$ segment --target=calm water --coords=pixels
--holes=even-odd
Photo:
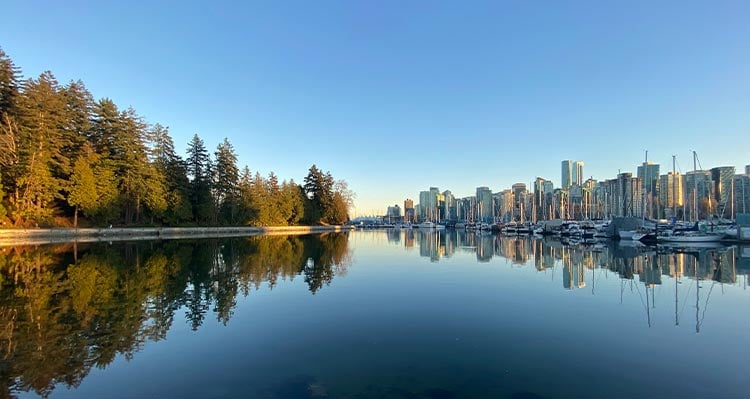
[[[678,251],[611,244],[569,245],[560,242],[447,232],[365,231],[317,236],[279,236],[189,241],[161,241],[103,244],[0,248],[0,375],[5,384],[0,396],[73,398],[413,398],[720,397],[750,397],[749,310],[750,248],[728,247]]]

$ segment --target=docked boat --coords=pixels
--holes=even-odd
[[[741,232],[741,240],[750,240],[750,227],[733,227],[728,229],[724,231],[725,236],[730,239],[740,239],[739,233]]]
[[[438,228],[438,225],[433,222],[427,221],[425,222],[423,222],[417,225],[418,228],[423,229],[433,229]]]
[[[502,233],[506,235],[516,235],[517,233],[517,226],[516,222],[508,222],[502,229]]]
[[[564,222],[561,226],[560,232],[561,236],[582,236],[583,230],[577,222],[571,222]]]
[[[697,231],[683,231],[681,232],[677,232],[671,235],[663,235],[657,237],[658,242],[675,243],[689,243],[712,242],[717,242],[722,240],[724,234],[718,233],[709,233]]]

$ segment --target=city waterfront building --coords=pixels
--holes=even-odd
[[[569,160],[563,160],[561,167],[561,189],[565,189],[569,188],[573,181],[572,171],[573,169],[573,161]]]
[[[750,213],[750,174],[745,174],[743,175],[737,175],[734,177],[733,190],[733,212],[735,215],[741,213]]]
[[[455,198],[450,190],[447,190],[442,193],[443,200],[442,205],[442,211],[443,219],[453,222],[457,221],[458,219],[456,208],[456,202]]]
[[[679,173],[670,171],[668,174],[660,176],[659,187],[659,202],[663,208],[662,215],[667,218],[677,217],[681,217],[683,213],[684,197],[684,187],[683,176]]]
[[[612,205],[613,209],[612,216],[633,217],[642,217],[642,206],[641,183],[639,178],[633,177],[631,172],[624,172],[619,174],[615,182],[614,201]]]
[[[687,220],[694,221],[708,218],[713,212],[716,202],[713,198],[713,194],[714,186],[710,171],[706,170],[697,170],[687,172],[684,177],[685,183],[685,211]]]
[[[645,162],[637,168],[637,177],[642,181],[642,189],[645,194],[645,207],[647,217],[654,218],[659,217],[658,196],[660,169],[660,165],[649,162]]]
[[[732,185],[735,173],[735,166],[723,166],[721,167],[715,167],[711,169],[712,178],[714,185],[714,198],[717,202],[717,214],[721,217],[730,218],[734,218],[731,207]]]
[[[393,205],[395,206],[391,206],[387,207],[386,217],[388,222],[392,223],[401,221],[401,209],[398,204]]]
[[[415,218],[415,214],[414,203],[412,199],[407,198],[404,202],[404,221],[407,223],[415,223],[416,219]]]
[[[583,168],[584,166],[584,161],[575,161],[572,165],[572,183],[579,186],[583,186],[584,176]]]
[[[497,194],[498,202],[498,215],[504,223],[512,220],[513,216],[513,192],[509,189],[505,189]]]
[[[493,223],[493,207],[492,192],[488,187],[482,186],[476,189],[477,208],[478,221],[485,223]]]

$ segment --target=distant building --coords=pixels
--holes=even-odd
[[[416,221],[415,216],[416,216],[415,212],[414,203],[412,199],[406,199],[404,202],[404,221],[408,223],[413,223]]]
[[[733,190],[733,212],[735,215],[739,213],[750,213],[750,174],[746,174],[744,175],[737,175],[734,177]]]
[[[573,181],[573,177],[572,173],[573,167],[573,161],[569,160],[563,160],[561,167],[561,188],[565,189],[569,188]]]
[[[660,176],[659,187],[659,202],[663,208],[663,215],[668,218],[673,217],[679,217],[682,213],[682,209],[684,202],[684,186],[683,177],[681,174],[674,172],[668,172],[668,174]]]
[[[568,189],[571,185],[576,184],[582,187],[584,179],[584,174],[583,170],[584,162],[580,161],[564,160],[561,165],[561,189]]]
[[[735,175],[735,166],[724,166],[722,167],[716,167],[711,169],[712,178],[714,185],[714,198],[717,202],[717,214],[722,217],[733,218],[734,216],[731,212],[732,183]]]
[[[613,216],[634,217],[642,217],[642,198],[641,183],[638,177],[634,178],[630,172],[625,172],[619,174],[615,183],[613,211]]]
[[[575,184],[579,186],[583,186],[584,172],[583,173],[584,161],[574,161],[572,167],[572,184]]]
[[[746,165],[745,168],[745,175],[750,175],[750,165]]]
[[[386,216],[391,221],[395,221],[392,219],[400,219],[401,217],[401,209],[398,204],[397,204],[393,206],[389,206],[387,209]]]
[[[481,187],[477,187],[476,192],[477,205],[478,209],[477,210],[478,220],[485,223],[493,223],[493,210],[492,191],[487,187],[483,186]]]
[[[447,190],[442,193],[443,200],[442,203],[442,215],[443,219],[454,222],[458,219],[455,199],[451,191]]]
[[[685,216],[688,220],[693,221],[704,219],[714,212],[711,208],[715,200],[713,200],[713,194],[714,186],[710,171],[706,170],[689,171],[685,175],[685,208],[686,214]]]
[[[641,181],[642,185],[642,189],[645,193],[646,211],[648,217],[655,218],[659,216],[658,211],[658,199],[659,177],[660,169],[659,165],[649,162],[645,162],[637,168],[637,176]]]
[[[513,193],[509,188],[498,193],[497,194],[497,207],[498,211],[497,215],[501,218],[502,221],[507,222],[511,220],[513,216],[513,211],[514,197]]]

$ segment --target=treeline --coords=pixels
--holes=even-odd
[[[336,181],[331,174],[312,166],[302,184],[280,179],[272,172],[266,176],[238,168],[236,152],[228,139],[219,144],[213,154],[208,151],[203,140],[196,134],[188,144],[186,158],[177,154],[167,127],[157,124],[150,125],[132,108],[121,110],[108,97],[96,101],[80,80],[61,85],[48,70],[36,78],[22,79],[20,70],[0,48],[0,221],[3,225],[30,226],[77,225],[80,214],[92,225],[258,225],[341,224],[346,222],[353,195],[344,181]]]
[[[347,235],[342,233],[296,236],[272,236],[188,241],[134,242],[109,245],[100,244],[5,248],[0,249],[0,383],[0,398],[11,398],[23,392],[32,392],[47,398],[57,386],[78,387],[93,367],[106,368],[119,354],[131,360],[147,342],[165,339],[179,311],[184,312],[185,320],[194,331],[211,318],[224,325],[229,322],[240,301],[262,287],[272,290],[279,281],[302,278],[313,295],[331,283],[335,277],[346,274],[351,261]]]

